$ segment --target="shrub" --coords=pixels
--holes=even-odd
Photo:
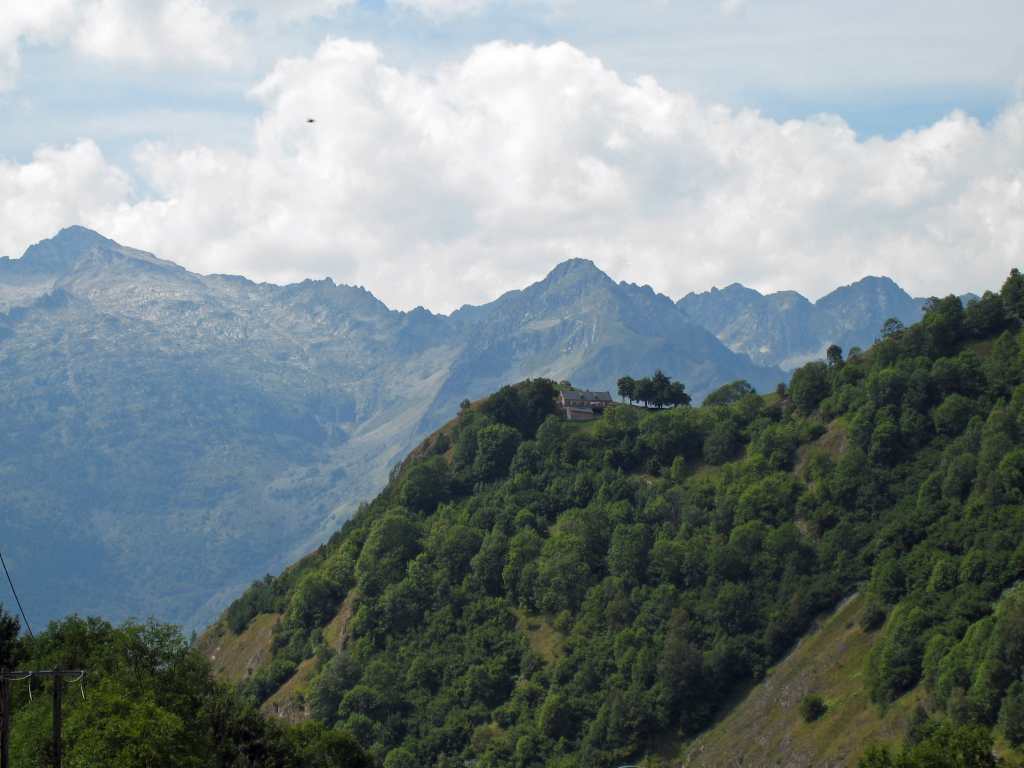
[[[412,511],[423,514],[433,513],[439,503],[448,500],[451,490],[451,479],[447,462],[441,456],[434,456],[427,459],[414,463],[407,472],[400,488],[399,498],[403,506]]]
[[[804,413],[811,413],[824,398],[829,395],[828,371],[827,366],[821,362],[813,362],[806,365],[794,372],[790,386],[790,394],[797,407]]]
[[[1024,746],[1024,682],[1018,680],[1011,685],[1002,703],[1000,715],[1000,723],[1003,728],[1005,737],[1010,744],[1016,747]]]
[[[934,425],[937,432],[950,438],[960,434],[966,426],[973,412],[973,405],[971,400],[959,394],[950,394],[934,411]]]
[[[867,672],[867,680],[871,697],[874,702],[884,705],[892,702],[900,695],[914,686],[920,678],[923,658],[923,638],[928,625],[928,615],[920,608],[902,604],[894,610],[884,637],[875,645],[870,654]]]
[[[873,596],[869,596],[862,611],[859,623],[861,627],[864,631],[871,632],[877,630],[884,624],[886,617],[885,607],[879,598]]]
[[[234,634],[240,634],[245,631],[252,619],[260,613],[269,613],[275,610],[275,602],[274,579],[268,575],[262,580],[254,582],[241,597],[237,599],[230,605],[225,614],[227,625]]]
[[[799,705],[799,709],[801,716],[806,723],[812,723],[819,719],[826,713],[828,708],[821,696],[816,694],[809,694],[804,696]]]

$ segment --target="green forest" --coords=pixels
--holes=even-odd
[[[19,636],[16,619],[0,614],[0,668],[88,668],[83,697],[71,688],[65,699],[65,766],[365,766],[611,766],[639,758],[655,745],[686,743],[793,647],[820,615],[857,591],[865,597],[860,623],[878,636],[865,670],[854,670],[879,709],[923,685],[927,701],[900,745],[866,745],[861,768],[930,768],[1010,765],[992,754],[994,741],[1024,745],[1024,507],[1024,278],[1015,269],[1001,289],[964,306],[956,296],[932,300],[916,325],[887,324],[868,351],[830,349],[826,361],[807,364],[773,394],[759,395],[744,381],[722,387],[700,407],[611,406],[597,422],[568,423],[556,413],[556,383],[540,379],[506,387],[464,410],[396,467],[386,488],[316,552],[280,574],[256,583],[225,612],[220,630],[238,636],[261,614],[276,614],[271,657],[238,687],[214,681],[210,664],[176,629],[154,623],[114,626],[97,619],[67,618],[34,637]],[[36,682],[32,699],[24,682],[15,684],[13,757],[17,766],[48,766],[50,703],[45,683]],[[257,709],[304,665],[313,669],[302,695],[312,720],[296,727],[263,716]],[[822,701],[807,696],[800,709],[808,724],[829,714]],[[327,631],[347,606],[349,617],[341,635]]]
[[[870,746],[862,766],[985,766],[1002,764],[991,754],[994,737],[1017,746],[1024,742],[1024,593],[1015,586],[1024,571],[1024,429],[1024,278],[1015,270],[998,293],[989,293],[965,307],[956,296],[931,300],[917,325],[886,324],[877,343],[868,351],[830,349],[826,360],[797,369],[789,386],[762,397],[741,381],[713,393],[703,406],[651,410],[619,404],[590,424],[567,423],[555,414],[553,381],[529,380],[471,405],[397,467],[386,489],[317,552],[280,575],[256,583],[223,617],[231,632],[240,633],[258,613],[282,614],[273,639],[273,659],[241,686],[241,694],[255,705],[265,700],[309,658],[316,664],[305,698],[317,723],[351,735],[387,768],[414,766],[612,766],[643,754],[654,742],[683,741],[707,727],[735,693],[764,676],[824,612],[855,591],[867,596],[860,623],[880,636],[860,677],[880,709],[921,685],[928,700],[902,746]],[[327,643],[323,631],[345,601],[353,611],[343,643]]]
[[[372,768],[374,762],[348,734],[312,722],[293,728],[265,718],[235,690],[214,681],[208,663],[172,625],[128,623],[116,628],[101,619],[73,617],[54,623],[37,636],[19,636],[19,622],[0,608],[0,669],[57,670],[88,670],[80,682],[69,676],[63,695],[63,768],[319,768]],[[46,677],[11,682],[12,726],[11,765],[20,768],[49,768],[54,765],[52,734],[52,680]]]

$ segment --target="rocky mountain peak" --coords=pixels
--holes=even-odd
[[[591,260],[579,258],[571,258],[560,263],[554,268],[549,273],[540,284],[547,286],[587,283],[597,284],[613,282],[609,276],[605,273]]]
[[[18,261],[16,269],[24,274],[48,274],[56,277],[76,271],[85,263],[96,264],[102,268],[111,263],[162,269],[184,274],[187,270],[172,262],[161,259],[147,252],[126,247],[113,240],[83,226],[75,225],[61,230],[57,235],[29,247]]]
[[[837,288],[817,301],[816,306],[823,308],[836,304],[848,302],[857,298],[876,300],[881,299],[891,302],[910,302],[914,299],[889,277],[881,276],[867,276],[851,284]]]
[[[678,307],[693,320],[711,332],[732,350],[746,354],[759,365],[776,364],[788,370],[822,356],[828,345],[837,343],[844,347],[870,345],[883,321],[892,315],[910,324],[920,318],[921,300],[913,298],[890,278],[882,276],[867,276],[851,284],[836,289],[812,303],[798,292],[782,291],[765,295],[736,283],[721,289],[689,294],[678,302]]]
[[[60,230],[56,235],[49,239],[40,242],[48,242],[66,247],[77,247],[82,248],[100,245],[119,247],[115,241],[97,232],[81,225],[72,225]]]
[[[61,230],[58,234],[51,238],[43,240],[29,247],[21,259],[22,267],[36,271],[63,272],[71,268],[83,257],[98,250],[112,250],[120,248],[117,243],[87,228],[76,225]]]

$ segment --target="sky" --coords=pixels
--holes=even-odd
[[[390,306],[447,312],[537,280],[566,257],[590,258],[616,279],[648,284],[673,297],[738,281],[762,291],[794,289],[814,298],[868,274],[888,274],[916,296],[996,290],[1011,267],[1024,263],[1024,9],[1019,0],[903,0],[296,0],[14,0],[0,7],[0,256],[19,257],[27,246],[79,223],[202,273],[230,273],[278,283],[325,277],[366,287]]]

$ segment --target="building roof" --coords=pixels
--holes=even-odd
[[[605,391],[594,391],[569,389],[567,390],[560,390],[560,395],[563,399],[568,400],[611,402],[612,400],[609,392]]]

